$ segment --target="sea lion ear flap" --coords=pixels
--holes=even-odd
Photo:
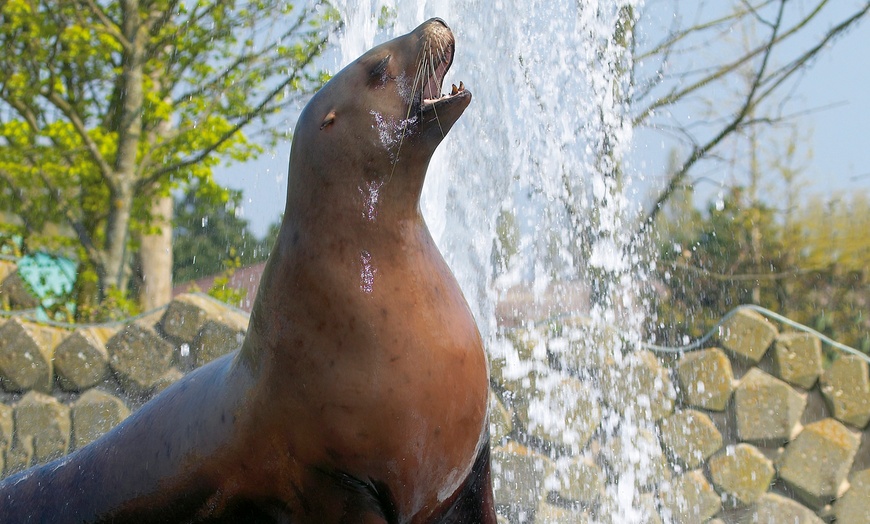
[[[321,131],[322,130],[334,123],[336,116],[335,110],[331,110],[326,116],[320,126]]]

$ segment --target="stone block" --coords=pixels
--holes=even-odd
[[[547,351],[551,358],[563,368],[575,373],[592,370],[597,372],[603,368],[614,364],[616,354],[621,352],[624,344],[618,332],[610,326],[599,325],[587,319],[582,319],[572,324],[564,325],[559,336],[548,336]]]
[[[532,355],[539,343],[526,331],[507,333],[504,338],[499,338],[490,349],[490,380],[510,393],[507,402],[517,398],[535,389],[535,362]]]
[[[800,419],[806,404],[806,396],[799,393],[786,383],[764,372],[757,368],[753,368],[744,376],[735,392],[735,414],[738,436],[742,441],[770,444],[781,444],[790,440],[799,427]]]
[[[106,392],[95,389],[90,389],[77,400],[71,409],[73,436],[73,442],[76,450],[83,447],[109,431],[127,417],[130,412],[123,400]]]
[[[637,493],[631,494],[624,491],[611,489],[605,492],[599,504],[593,513],[595,518],[589,524],[622,524],[631,523],[654,524],[664,524],[659,514],[657,499],[653,493]]]
[[[0,298],[5,303],[13,310],[22,310],[33,309],[39,307],[40,303],[37,297],[32,294],[28,286],[17,271],[4,278],[0,284]]]
[[[659,514],[657,508],[658,504],[652,493],[643,493],[638,495],[632,509],[641,514],[639,515],[643,520],[644,524],[664,524]]]
[[[17,442],[31,440],[33,449],[33,460],[37,463],[43,463],[61,456],[67,453],[70,447],[71,431],[70,408],[59,402],[53,397],[34,391],[30,391],[14,406],[14,415],[16,438]]]
[[[163,332],[183,343],[192,344],[208,320],[222,320],[228,323],[236,323],[235,316],[243,316],[229,309],[224,305],[205,295],[189,293],[178,296],[169,304],[160,321]]]
[[[544,493],[544,479],[552,470],[553,466],[551,461],[546,457],[524,446],[511,442],[505,445],[494,448],[492,452],[492,475],[495,504],[505,506],[511,506],[531,513],[538,505],[539,501]]]
[[[608,465],[610,470],[621,477],[628,472],[634,479],[636,491],[640,492],[651,489],[661,482],[669,480],[671,475],[669,466],[654,428],[631,428],[630,433],[624,427],[621,432],[608,440],[601,451]]]
[[[798,498],[814,509],[818,509],[833,500],[837,495],[850,470],[861,439],[832,417],[807,425],[794,441],[787,446],[778,465],[779,477],[794,490]]]
[[[601,412],[589,387],[576,377],[554,375],[537,378],[534,389],[525,396],[517,399],[517,413],[520,424],[526,428],[529,436],[543,440],[559,448],[577,451],[585,446],[600,424]]]
[[[720,497],[706,479],[700,470],[695,470],[681,475],[660,488],[660,499],[665,518],[677,524],[696,524],[705,522],[717,514],[721,509]]]
[[[523,329],[514,329],[506,333],[505,337],[515,351],[519,359],[523,361],[539,360],[543,360],[546,352],[541,339],[540,334],[534,331]]]
[[[773,479],[775,472],[773,464],[765,455],[752,445],[742,443],[733,447],[729,447],[722,453],[711,458],[708,463],[709,472],[713,483],[719,492],[725,494],[732,500],[741,505],[749,505],[757,501],[768,489]]]
[[[737,357],[752,363],[758,363],[764,355],[777,335],[777,331],[774,325],[757,312],[747,309],[740,309],[719,327],[719,338],[722,345]]]
[[[821,381],[821,390],[835,418],[858,429],[864,429],[870,421],[870,373],[867,361],[855,355],[844,355],[839,357],[823,375]]]
[[[99,383],[107,376],[109,368],[106,343],[114,332],[107,328],[90,327],[78,329],[62,341],[56,348],[54,362],[55,370],[60,387],[67,391],[82,391]]]
[[[562,500],[571,502],[583,507],[588,507],[597,503],[604,490],[605,484],[605,474],[601,469],[591,458],[583,456],[577,456],[568,458],[557,463],[555,469],[555,478],[558,484],[556,491]]]
[[[866,469],[852,475],[850,479],[850,487],[842,497],[834,503],[833,510],[836,517],[836,522],[840,523],[861,524],[870,524],[870,469]]]
[[[132,394],[139,394],[152,389],[170,368],[172,364],[173,350],[172,344],[158,336],[155,331],[137,324],[133,323],[127,325],[110,339],[107,344],[109,363],[125,390]]]
[[[6,468],[5,459],[11,448],[14,438],[14,411],[12,407],[5,404],[0,403],[0,477]]]
[[[523,369],[521,377],[516,375],[517,369],[511,370],[507,377],[496,382],[501,390],[501,397],[507,406],[515,410],[518,415],[526,409],[535,391],[537,391],[537,382],[543,377],[546,381],[546,375],[534,370],[530,370],[526,371],[526,366],[522,366]],[[492,381],[496,380],[491,377]],[[513,364],[506,364],[509,366]]]
[[[217,320],[211,319],[206,321],[199,333],[195,337],[192,344],[192,355],[195,366],[199,367],[215,359],[240,348],[245,336],[247,321],[242,322],[241,319],[229,320]]]
[[[674,461],[682,467],[688,469],[694,469],[699,467],[723,446],[723,437],[710,418],[704,413],[693,410],[684,410],[662,420],[660,424],[660,431],[662,444]]]
[[[727,406],[734,389],[733,382],[734,378],[730,360],[723,350],[717,348],[712,348],[689,353],[681,357],[677,365],[677,374],[680,386],[680,391],[683,402],[690,406],[715,411],[723,411]]]
[[[774,343],[773,360],[774,373],[783,380],[793,385],[806,389],[811,389],[822,372],[822,363],[821,342],[817,337],[808,333],[798,332],[791,332],[778,335]]]
[[[789,498],[773,493],[766,493],[759,498],[750,516],[750,523],[755,524],[824,524],[823,520],[818,517],[812,510]]]
[[[35,390],[47,393],[51,391],[53,382],[53,354],[55,348],[64,335],[63,331],[26,322],[13,317],[0,327],[0,383],[5,390],[15,392]]]
[[[592,524],[593,520],[586,514],[580,511],[553,505],[549,503],[545,500],[541,500],[535,512],[534,523],[537,524]]]
[[[172,367],[164,373],[154,384],[153,389],[154,395],[164,390],[185,376],[177,367]]]
[[[488,357],[490,368],[490,383],[496,385],[500,388],[504,388],[506,381],[504,375],[504,371],[507,364],[505,357],[498,355],[494,355],[490,353]]]
[[[494,392],[490,392],[489,405],[489,422],[490,438],[492,443],[497,444],[510,434],[513,429],[513,418],[511,413],[505,406]]]
[[[606,404],[624,416],[631,411],[633,419],[651,420],[656,421],[672,413],[675,405],[676,391],[667,371],[653,353],[646,350],[631,352],[621,361],[601,368],[601,386]]]
[[[34,440],[33,436],[27,435],[20,438],[16,437],[10,449],[7,453],[5,459],[5,469],[4,474],[8,476],[26,469],[30,467],[36,463],[34,459]]]

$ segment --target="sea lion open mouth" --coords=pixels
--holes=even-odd
[[[470,96],[470,92],[465,89],[464,83],[460,81],[459,86],[453,84],[451,92],[447,94],[442,94],[442,87],[444,79],[452,64],[455,52],[455,41],[451,31],[444,23],[431,25],[432,29],[426,35],[427,39],[423,47],[416,77],[420,78],[420,94],[416,96],[414,101],[421,113],[435,110],[439,107]]]

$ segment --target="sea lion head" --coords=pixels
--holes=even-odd
[[[332,182],[344,185],[338,178],[343,176],[364,177],[367,183],[388,183],[417,191],[418,199],[426,169],[435,149],[469,104],[472,94],[462,86],[453,88],[449,94],[442,94],[442,82],[454,59],[455,41],[451,31],[443,20],[432,18],[411,32],[375,47],[344,68],[313,96],[301,114],[294,132],[292,150],[302,154],[291,154],[289,189],[303,191],[302,185],[310,186],[317,179],[319,187]]]

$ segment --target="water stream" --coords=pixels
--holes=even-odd
[[[648,402],[633,403],[647,408],[607,408],[597,400],[612,393],[598,383],[581,398],[564,387],[563,375],[548,362],[554,351],[574,352],[568,360],[605,359],[627,368],[632,365],[628,347],[640,339],[642,325],[649,317],[642,290],[648,266],[631,242],[628,224],[638,211],[631,196],[635,181],[625,156],[632,137],[628,114],[630,51],[621,41],[620,31],[630,31],[640,0],[555,0],[482,2],[467,0],[449,2],[372,0],[335,2],[346,25],[339,43],[342,67],[380,41],[405,33],[433,15],[445,19],[456,35],[457,52],[444,86],[463,81],[473,94],[473,102],[439,148],[429,170],[422,203],[428,226],[464,289],[493,359],[504,364],[503,377],[516,381],[534,374],[534,403],[528,409],[528,424],[559,435],[571,454],[582,454],[587,438],[576,434],[568,414],[577,403],[592,400],[601,419],[599,431],[634,442],[639,432],[653,430]],[[635,507],[635,486],[644,469],[644,450],[635,446],[633,459],[620,461],[623,471],[609,471],[605,489],[613,504],[607,509],[611,522],[646,522],[646,515]],[[535,339],[539,349],[522,356],[503,334],[508,323]],[[563,319],[583,317],[582,328],[551,338],[546,328]],[[591,344],[589,340],[615,329],[622,336],[609,338],[611,344]],[[387,24],[379,29],[377,19],[387,12]]]

